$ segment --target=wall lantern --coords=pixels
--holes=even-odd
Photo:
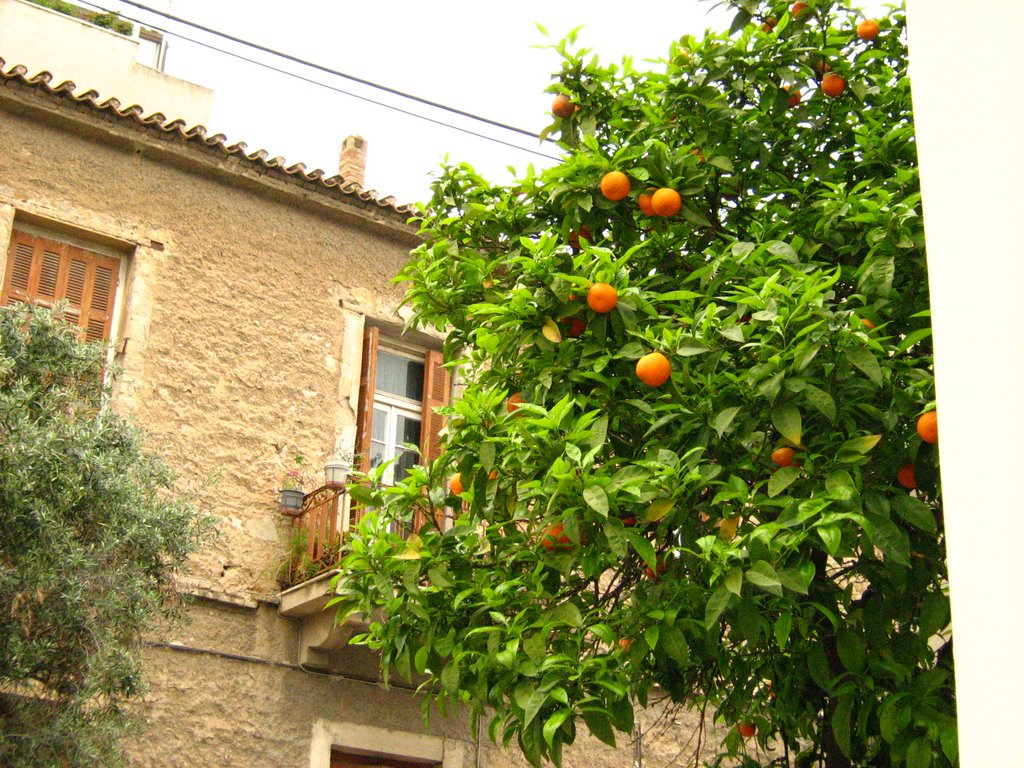
[[[348,475],[351,470],[351,465],[349,461],[342,459],[333,459],[325,464],[325,476],[327,485],[333,487],[340,487],[345,485]]]
[[[304,496],[302,489],[282,489],[280,492],[280,508],[282,513],[295,516],[301,513]]]

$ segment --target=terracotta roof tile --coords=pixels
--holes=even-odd
[[[208,129],[199,123],[189,128],[183,119],[169,119],[162,113],[156,112],[144,117],[143,108],[136,103],[122,107],[121,102],[113,97],[100,101],[98,92],[91,89],[76,95],[77,86],[73,81],[65,80],[54,86],[52,73],[45,70],[29,77],[25,66],[15,64],[5,71],[6,62],[0,57],[0,85],[7,87],[20,85],[56,98],[70,107],[89,109],[112,116],[116,119],[139,126],[162,138],[194,146],[208,148],[226,157],[234,157],[250,164],[258,170],[311,188],[328,196],[360,202],[359,208],[373,207],[389,218],[405,223],[409,217],[419,213],[414,205],[397,205],[393,196],[381,197],[373,190],[365,190],[356,182],[348,182],[340,175],[328,176],[319,168],[307,172],[305,164],[299,162],[287,166],[283,157],[268,158],[269,153],[263,148],[247,154],[246,142],[237,141],[229,145],[224,134],[207,135]]]

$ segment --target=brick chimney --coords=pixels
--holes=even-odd
[[[360,136],[348,136],[342,142],[339,161],[338,173],[347,182],[354,182],[362,188],[365,183],[365,166],[367,146],[366,140]]]

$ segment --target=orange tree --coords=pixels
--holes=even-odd
[[[878,19],[880,34],[868,41],[856,35],[862,15],[837,2],[812,1],[794,18],[783,4],[742,1],[729,32],[679,40],[656,72],[602,65],[567,41],[555,46],[565,62],[551,88],[579,106],[547,129],[565,150],[562,163],[504,186],[491,185],[463,164],[445,169],[421,223],[425,242],[403,273],[415,322],[447,331],[446,357],[466,378],[465,392],[450,408],[444,454],[394,488],[371,482],[352,491],[371,511],[349,541],[342,575],[337,580],[339,619],[356,610],[379,617],[360,640],[381,652],[384,669],[418,681],[440,708],[466,703],[498,742],[516,742],[531,762],[555,761],[583,725],[606,743],[633,727],[634,709],[657,694],[711,711],[728,732],[721,755],[744,765],[939,766],[957,763],[951,645],[936,447],[917,436],[916,419],[934,405],[926,268],[902,11]],[[665,188],[679,192],[681,208],[664,216],[639,197]],[[601,194],[601,180],[612,170],[628,176],[630,192],[619,200]],[[440,517],[444,508],[457,511],[448,525],[408,530],[415,510]],[[618,293],[612,309],[588,307],[588,289],[606,283]],[[444,477],[460,472],[461,494],[446,490]]]

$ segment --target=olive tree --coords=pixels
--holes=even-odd
[[[171,577],[211,531],[209,518],[173,494],[173,475],[162,461],[143,447],[144,435],[105,406],[103,348],[78,341],[76,330],[48,310],[23,307],[0,307],[0,731],[0,763],[7,766],[88,766],[120,764],[118,741],[131,722],[125,705],[145,691],[140,668],[141,635],[153,619],[175,616],[179,605]]]

